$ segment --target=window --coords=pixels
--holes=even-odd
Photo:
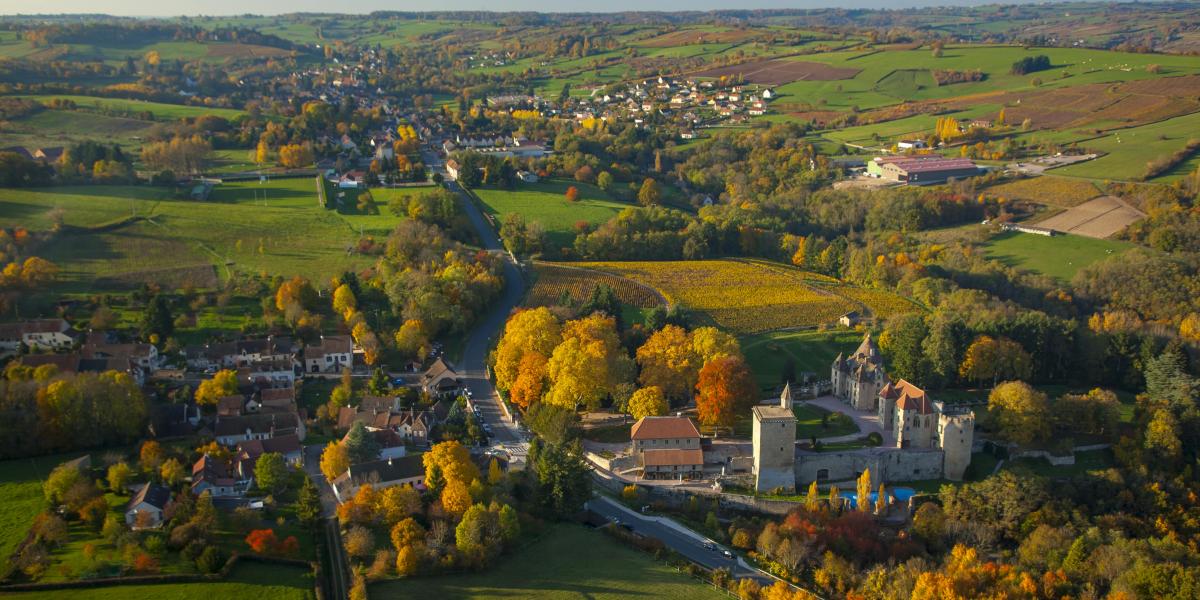
[[[816,478],[819,481],[827,480],[829,477],[829,469],[818,469],[817,473]]]

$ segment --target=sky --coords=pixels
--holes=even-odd
[[[0,0],[0,14],[35,13],[100,13],[125,16],[232,15],[249,13],[266,15],[297,12],[367,13],[378,10],[420,11],[465,10],[563,12],[664,11],[734,9],[799,8],[908,8],[918,6],[968,5],[996,3],[1000,0],[689,0],[460,0],[448,3],[407,0],[356,0],[352,2],[331,2],[327,0],[168,0],[161,2],[150,2],[146,0],[56,0],[50,3],[31,3],[24,0]],[[1014,0],[1004,1],[1010,5]]]

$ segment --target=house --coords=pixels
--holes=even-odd
[[[856,311],[851,311],[841,316],[838,321],[841,326],[850,328],[862,321],[862,315]]]
[[[238,394],[219,398],[217,404],[217,417],[230,417],[241,416],[245,409],[246,402],[242,395]]]
[[[303,351],[304,372],[309,373],[339,373],[344,369],[352,366],[353,343],[350,336],[340,335],[322,336],[319,344],[306,346]]]
[[[191,490],[194,495],[199,496],[206,492],[213,498],[241,497],[249,487],[250,481],[237,479],[224,461],[216,459],[206,453],[193,465]]]
[[[244,480],[251,480],[254,476],[254,466],[259,458],[265,453],[276,453],[282,455],[286,463],[295,467],[302,467],[304,463],[303,448],[298,437],[294,433],[264,440],[251,440],[238,443],[234,456],[235,469],[238,476]]]
[[[56,146],[52,147],[39,148],[32,153],[33,158],[41,160],[48,163],[53,163],[59,161],[65,151],[63,147]]]
[[[916,139],[910,140],[902,140],[897,143],[897,148],[901,150],[908,150],[923,149],[927,147],[924,140]]]
[[[433,396],[438,396],[446,394],[456,394],[463,386],[457,374],[445,359],[440,356],[420,378],[419,385],[421,390]]]
[[[335,478],[331,484],[336,498],[341,503],[353,497],[361,486],[368,483],[377,491],[384,488],[400,485],[410,485],[420,488],[424,488],[425,467],[420,453],[398,458],[382,459],[350,466],[345,473]]]
[[[164,514],[169,508],[172,502],[169,488],[153,483],[147,483],[134,495],[126,506],[125,515],[126,524],[134,529],[147,529],[160,527],[164,520]]]
[[[648,479],[695,479],[702,476],[703,460],[703,453],[700,448],[692,449],[662,449],[646,450],[640,453],[639,460],[643,478]]]
[[[110,343],[100,342],[94,343],[90,341],[81,348],[81,356],[86,359],[100,359],[105,358],[124,359],[129,361],[131,365],[150,373],[159,366],[159,354],[157,349],[153,344],[143,343]]]
[[[631,430],[631,438],[634,454],[640,454],[649,450],[673,449],[700,450],[700,435],[694,424],[689,418],[681,416],[650,416],[644,417],[634,424]]]
[[[366,175],[362,170],[348,171],[340,177],[338,181],[338,189],[357,189],[366,187]]]
[[[240,442],[252,440],[265,440],[284,435],[295,434],[302,441],[305,436],[305,428],[303,422],[296,413],[272,413],[222,417],[218,416],[215,433],[216,442],[226,446],[234,446]]]
[[[33,350],[61,350],[70,348],[74,345],[79,336],[64,319],[55,318],[0,324],[0,353],[17,352],[22,344]]]
[[[368,431],[391,431],[404,440],[421,445],[427,442],[436,417],[432,411],[403,410],[381,406],[370,406],[365,400],[358,408],[350,407],[343,407],[339,410],[337,427],[342,431],[348,431],[355,422],[362,422]]]
[[[449,159],[445,164],[445,169],[450,180],[457,180],[459,177],[460,166],[455,159]]]
[[[255,361],[238,369],[238,382],[262,385],[272,385],[289,386],[294,385],[296,376],[296,366],[294,360],[279,360],[272,359]]]

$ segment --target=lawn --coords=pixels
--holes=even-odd
[[[797,441],[808,441],[815,437],[816,439],[842,436],[856,433],[860,431],[852,419],[844,416],[833,418],[830,412],[821,407],[801,402],[794,404],[793,411],[797,419],[796,436]],[[752,416],[748,414],[736,416],[733,428],[733,437],[737,439],[750,439],[752,435]],[[847,442],[842,449],[862,447],[862,442]]]
[[[371,257],[346,252],[359,239],[359,223],[349,221],[357,217],[318,207],[314,179],[306,177],[268,181],[230,182],[217,186],[207,203],[177,198],[169,189],[140,186],[85,186],[0,190],[0,227],[49,228],[56,213],[70,228],[42,250],[41,255],[60,266],[60,292],[88,293],[98,288],[121,290],[148,280],[163,280],[164,285],[178,286],[188,282],[202,288],[235,270],[291,276],[299,274],[323,283],[328,277],[348,269],[360,268],[375,262]],[[398,220],[393,216],[360,217],[370,221],[370,233],[383,234]],[[112,225],[100,230],[88,230],[102,225]],[[124,223],[132,215],[141,219]]]
[[[1054,466],[1042,458],[1024,458],[1007,461],[1001,469],[1007,469],[1019,474],[1024,473],[1030,473],[1050,477],[1067,477],[1084,474],[1090,471],[1106,469],[1114,465],[1114,460],[1111,450],[1106,449],[1083,452],[1079,452],[1075,454],[1076,461],[1074,465],[1062,466]]]
[[[1070,282],[1079,270],[1112,254],[1123,252],[1133,246],[1123,241],[1098,239],[1070,234],[1052,237],[1014,232],[1005,232],[993,236],[984,245],[986,256],[1008,266],[1053,277],[1064,283]]]
[[[315,598],[315,584],[310,573],[300,568],[271,564],[245,562],[235,568],[227,580],[202,583],[172,583],[141,585],[128,585],[30,592],[11,593],[5,597],[23,600],[56,600],[68,596],[74,600],[126,600],[130,598],[151,597],[167,600],[209,600],[223,598],[252,598],[256,600],[307,600]]]
[[[546,180],[534,184],[518,183],[516,189],[480,188],[474,190],[488,213],[496,217],[499,225],[505,215],[512,213],[520,213],[527,223],[539,223],[546,231],[551,243],[559,247],[569,247],[573,242],[575,234],[575,224],[582,221],[594,225],[605,222],[630,204],[612,200],[605,192],[594,186],[577,182],[562,180]],[[571,202],[566,199],[565,192],[571,186],[576,187],[580,195],[577,201]]]
[[[442,600],[498,598],[521,598],[537,600],[560,600],[584,598],[591,600],[613,600],[635,597],[698,600],[726,598],[724,594],[654,560],[648,555],[622,545],[602,533],[576,525],[563,524],[551,528],[543,538],[483,572],[385,582],[370,586],[370,595],[374,598],[426,598]]]
[[[776,389],[781,383],[784,370],[789,360],[794,366],[796,375],[803,373],[813,373],[819,378],[827,378],[832,364],[838,354],[852,352],[862,340],[862,332],[838,329],[826,331],[791,331],[742,336],[740,340],[743,352],[762,389]]]

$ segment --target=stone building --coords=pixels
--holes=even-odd
[[[876,411],[878,393],[888,381],[883,367],[883,356],[868,332],[858,348],[848,358],[839,353],[832,366],[831,375],[833,395],[844,400],[856,410]]]
[[[796,486],[795,463],[795,452],[796,420],[793,411],[793,397],[788,383],[782,393],[778,405],[755,406],[752,410],[753,414],[752,440],[754,463],[753,470],[756,490],[763,491],[782,489],[792,493]]]

